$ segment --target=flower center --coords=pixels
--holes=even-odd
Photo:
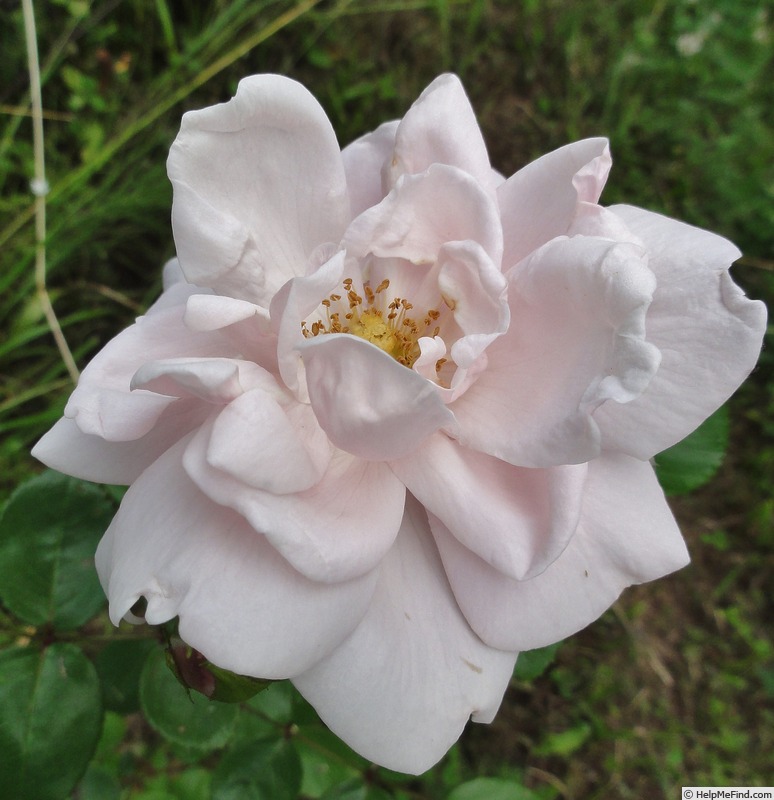
[[[303,335],[308,338],[331,333],[345,333],[355,335],[374,344],[406,367],[412,367],[420,354],[418,339],[423,336],[437,336],[441,328],[433,325],[441,315],[437,309],[429,309],[422,318],[409,315],[414,306],[405,298],[395,297],[387,304],[385,292],[389,287],[390,281],[385,279],[373,290],[366,281],[363,288],[365,300],[353,289],[353,280],[348,278],[343,281],[344,294],[333,294],[320,302],[326,308],[326,319],[314,321],[309,328],[305,319],[301,324]]]

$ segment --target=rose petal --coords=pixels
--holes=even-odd
[[[345,334],[329,334],[305,340],[298,348],[305,364],[310,400],[320,424],[337,447],[368,460],[388,460],[401,457],[414,450],[425,437],[442,427],[454,428],[454,417],[441,400],[433,385],[419,374],[405,367],[374,345],[353,335]]]
[[[478,244],[474,242],[454,242],[442,246],[439,256],[440,268],[438,278],[438,286],[445,303],[453,312],[454,319],[464,335],[452,345],[451,354],[455,364],[464,369],[469,368],[491,342],[507,330],[510,318],[507,296],[507,280]]]
[[[685,545],[650,465],[620,454],[606,455],[590,463],[581,519],[576,533],[565,550],[544,572],[528,580],[516,581],[494,568],[462,545],[439,520],[431,517],[431,526],[457,602],[473,628],[488,645],[504,649],[533,649],[561,640],[596,620],[616,599],[626,586],[653,580],[684,566],[689,561]]]
[[[351,215],[353,219],[368,208],[378,204],[387,194],[388,189],[382,176],[383,170],[392,156],[395,142],[395,134],[399,124],[397,120],[384,123],[374,131],[356,140],[342,150],[342,157],[346,174],[350,200]]]
[[[179,260],[174,256],[164,264],[162,270],[162,283],[164,293],[177,284],[187,284],[185,277],[179,264]]]
[[[507,269],[516,264],[536,249],[557,236],[567,234],[580,203],[597,203],[612,163],[607,139],[592,138],[567,145],[540,158],[521,169],[498,188],[497,193],[505,239],[504,245],[503,268]]]
[[[206,428],[192,440],[184,457],[185,468],[198,487],[214,501],[234,509],[247,519],[258,535],[263,534],[294,567],[311,579],[326,582],[337,582],[360,576],[374,569],[393,542],[402,518],[405,488],[385,464],[364,462],[340,451],[333,454],[325,474],[311,489],[295,494],[275,494],[252,487],[207,463],[208,432]]]
[[[319,481],[330,460],[330,446],[321,430],[315,425],[319,434],[302,436],[278,401],[277,393],[260,388],[245,393],[229,404],[215,419],[208,436],[206,460],[209,465],[230,475],[248,486],[276,494],[296,493],[310,488]],[[307,422],[315,424],[312,414]]]
[[[263,385],[274,380],[261,368],[252,362],[223,358],[173,358],[146,362],[133,376],[130,386],[132,390],[143,389],[164,395],[197,398],[210,403],[228,403],[257,385]]]
[[[178,304],[162,310],[153,309],[109,342],[92,360],[82,373],[78,385],[71,396],[65,409],[65,416],[75,420],[84,433],[96,435],[111,441],[126,441],[141,438],[152,429],[173,398],[142,390],[130,392],[131,379],[139,368],[148,361],[184,356],[209,357],[232,355],[232,348],[228,341],[216,333],[196,333],[187,329],[183,323],[184,305]]]
[[[308,395],[303,365],[298,348],[304,341],[302,325],[321,305],[322,300],[326,299],[336,288],[341,289],[346,254],[341,250],[312,274],[290,280],[273,298],[270,310],[272,324],[277,336],[277,355],[280,374],[287,387],[292,391],[300,402],[308,402]]]
[[[395,473],[427,510],[438,517],[459,541],[502,573],[519,580],[539,574],[562,552],[575,531],[579,518],[587,465],[538,470],[516,467],[487,455],[463,448],[442,434],[435,434],[415,453],[391,464]]]
[[[568,239],[561,236],[539,250],[510,273],[510,298],[511,322],[507,333],[495,340],[487,349],[488,367],[452,406],[461,428],[460,442],[519,466],[542,467],[586,462],[600,453],[599,429],[590,414],[605,400],[627,403],[644,390],[659,364],[659,351],[645,340],[645,316],[656,282],[648,269],[637,246],[579,236]]]
[[[157,625],[179,614],[180,637],[219,666],[241,674],[267,678],[285,678],[308,668],[333,650],[359,622],[372,595],[376,574],[348,582],[329,584],[309,581],[290,567],[263,537],[258,535],[239,515],[208,500],[187,477],[179,461],[186,443],[182,441],[151,466],[127,492],[119,511],[97,550],[96,562],[99,575],[109,597],[111,618],[116,624],[142,595],[147,599],[146,621]]]
[[[206,405],[192,400],[177,400],[166,408],[159,419],[157,427],[137,440],[109,442],[99,436],[83,433],[74,420],[62,418],[39,441],[32,450],[32,455],[51,468],[75,477],[95,482],[116,485],[130,485],[158,458],[169,448],[203,422],[210,410]]]
[[[190,330],[202,332],[217,331],[221,337],[232,345],[234,353],[238,353],[242,359],[255,362],[273,374],[278,374],[277,349],[277,336],[272,328],[268,310],[247,301],[222,296],[197,294],[189,298],[185,308],[184,322]]]
[[[644,242],[650,256],[649,265],[657,277],[658,286],[647,316],[647,337],[664,353],[661,366],[645,392],[626,407],[608,403],[596,411],[594,416],[601,429],[604,447],[622,450],[638,458],[647,459],[684,438],[729,397],[750,372],[757,361],[766,324],[766,309],[763,303],[749,300],[730,278],[727,266],[741,255],[734,245],[717,235],[647,211],[627,206],[615,206],[612,210]]]
[[[265,309],[248,301],[219,295],[193,295],[187,302],[185,314],[185,323],[191,329],[197,331],[210,331],[219,330],[249,320],[253,320],[261,327],[257,329],[267,334],[270,330],[269,315]]]
[[[65,416],[74,420],[83,432],[101,437],[108,441],[127,441],[139,439],[148,433],[157,423],[163,412],[176,398],[143,391],[130,393],[122,390],[96,387],[84,382],[74,390],[65,408]]]
[[[445,342],[438,336],[433,337],[420,337],[417,342],[420,349],[420,354],[413,366],[412,369],[425,378],[432,381],[436,379],[437,375],[436,366],[438,361],[442,358],[446,356],[447,350]]]
[[[415,174],[423,172],[433,164],[446,164],[463,170],[479,182],[482,187],[493,191],[497,183],[497,176],[491,169],[486,146],[473,110],[459,78],[452,74],[444,74],[435,79],[422,93],[414,103],[401,121],[396,133],[394,158],[390,166],[391,185],[395,185],[399,177],[405,174]]]
[[[155,313],[186,304],[191,297],[199,295],[211,296],[211,289],[201,287],[186,281],[181,269],[177,258],[172,258],[162,268],[162,282],[163,290],[161,294],[146,311],[145,316],[151,316]]]
[[[309,258],[322,243],[339,241],[350,214],[343,164],[333,129],[320,105],[306,89],[291,79],[273,75],[261,75],[241,80],[235,97],[226,103],[185,114],[179,134],[169,153],[168,170],[174,189],[172,220],[179,261],[189,280],[267,307],[273,295],[289,278],[304,274]]]
[[[474,635],[460,613],[451,594],[421,506],[409,496],[403,524],[396,543],[383,562],[377,588],[367,614],[352,635],[324,661],[294,679],[294,683],[334,733],[367,758],[394,770],[417,774],[423,772],[439,760],[460,735],[471,714],[479,722],[492,720],[512,673],[516,654],[488,648]]]
[[[370,208],[353,221],[347,230],[345,238],[348,252],[355,257],[364,257],[371,254],[381,257],[398,257],[416,264],[432,264],[436,259],[440,249],[446,242],[470,240],[480,244],[495,264],[499,264],[502,256],[502,231],[496,205],[493,199],[473,178],[458,168],[434,163],[424,173],[402,176],[388,196],[377,206]]]

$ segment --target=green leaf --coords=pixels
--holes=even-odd
[[[301,786],[301,763],[293,742],[287,739],[271,740],[240,743],[226,753],[214,773],[212,787],[212,800],[296,800]]]
[[[118,639],[107,644],[97,657],[95,665],[102,683],[105,709],[122,714],[127,714],[138,710],[140,706],[139,695],[139,684],[141,674],[149,653],[157,646],[152,640],[122,640]]]
[[[447,800],[539,800],[538,795],[517,782],[512,780],[493,778],[478,778],[458,786],[450,793]]]
[[[77,789],[77,800],[121,800],[122,788],[118,779],[109,769],[102,765],[90,764]]]
[[[557,755],[563,757],[569,756],[581,747],[591,735],[591,727],[585,723],[581,723],[575,727],[558,733],[548,733],[539,747],[535,748],[534,752],[538,755]]]
[[[127,732],[129,720],[123,716],[107,710],[104,715],[101,735],[91,765],[97,764],[106,769],[112,774],[118,775],[121,771],[122,763],[126,762],[127,754],[121,746]]]
[[[8,609],[23,621],[36,626],[51,622],[59,631],[77,628],[93,617],[104,604],[105,600],[94,566],[94,552],[115,511],[101,488],[49,471],[25,483],[11,496],[0,519],[0,596]]]
[[[309,725],[302,728],[303,740],[300,735],[295,741],[303,768],[302,794],[306,797],[317,798],[351,780],[359,778],[362,785],[361,771],[368,766],[367,762],[359,763],[359,759],[346,760],[351,751],[326,728],[321,725],[313,726]]]
[[[224,746],[231,737],[239,711],[237,706],[209,700],[199,693],[186,691],[167,667],[163,650],[157,649],[149,655],[140,679],[140,701],[142,710],[148,721],[155,729],[171,742],[202,751],[211,750]]]
[[[258,713],[253,713],[248,703],[245,705],[237,720],[233,736],[232,742],[245,741],[252,741],[258,739],[280,738],[283,734],[283,728],[272,721],[265,718]]]
[[[54,644],[42,651],[25,647],[0,652],[0,781],[5,797],[29,800],[60,800],[69,793],[81,777],[95,750],[100,733],[102,716],[99,681],[92,665],[79,648],[70,644]]]
[[[173,791],[180,800],[210,800],[212,775],[210,769],[198,768],[190,768],[174,778],[172,782]]]
[[[690,435],[677,444],[657,455],[653,460],[659,482],[667,495],[676,495],[693,491],[709,481],[720,467],[728,446],[729,430],[729,415],[727,407],[723,406],[711,416]]]
[[[543,674],[555,659],[555,655],[561,643],[561,641],[547,646],[527,651],[520,653],[518,657],[514,672],[514,677],[519,680],[526,681],[531,681]]]
[[[256,695],[247,702],[248,706],[263,716],[283,725],[298,721],[294,707],[294,700],[295,690],[290,681],[275,681],[265,690]]]
[[[274,681],[254,678],[248,676],[240,675],[218,667],[207,661],[206,668],[213,676],[215,680],[215,687],[212,699],[227,703],[241,703],[264,691],[271,685]]]
[[[392,795],[382,788],[365,784],[363,778],[360,777],[351,779],[331,789],[322,796],[320,800],[391,800]]]

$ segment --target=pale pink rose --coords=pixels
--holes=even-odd
[[[684,437],[730,396],[756,363],[764,327],[764,306],[746,299],[727,272],[740,252],[721,237],[634,207],[597,205],[611,162],[605,139],[583,140],[546,155],[506,180],[491,168],[475,117],[457,77],[445,74],[431,84],[400,122],[389,122],[340,151],[330,123],[314,98],[300,85],[280,76],[251,76],[228,103],[186,114],[167,163],[174,190],[172,220],[179,261],[168,266],[165,292],[148,313],[107,345],[85,370],[62,418],[34,449],[38,458],[57,469],[83,478],[131,486],[96,555],[115,624],[144,596],[151,625],[179,616],[181,637],[221,668],[261,678],[290,678],[334,732],[369,759],[399,771],[421,773],[444,755],[468,722],[493,719],[519,652],[558,641],[594,621],[627,586],[663,576],[688,562],[686,549],[648,460]]]

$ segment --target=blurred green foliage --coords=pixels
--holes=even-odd
[[[54,305],[79,366],[150,303],[159,288],[159,266],[173,253],[165,159],[183,111],[228,98],[245,74],[266,71],[286,73],[304,82],[325,106],[343,144],[404,111],[429,81],[445,69],[459,73],[477,110],[494,165],[507,175],[541,153],[583,136],[609,135],[615,164],[603,201],[634,203],[722,232],[745,252],[735,276],[750,292],[774,305],[774,140],[773,23],[771,7],[753,0],[522,0],[337,0],[298,3],[285,0],[52,0],[37,7],[46,127],[49,286]],[[44,691],[59,692],[56,664],[73,669],[82,690],[63,696],[65,716],[57,721],[46,708],[5,728],[0,771],[23,761],[27,772],[13,774],[26,798],[53,796],[28,784],[46,747],[39,730],[78,714],[89,736],[56,754],[70,763],[56,788],[80,800],[201,800],[205,798],[291,797],[370,800],[389,798],[621,798],[674,795],[680,785],[770,784],[774,729],[774,647],[771,636],[774,535],[774,351],[770,334],[757,371],[731,404],[730,454],[711,486],[674,503],[695,561],[691,568],[660,583],[632,590],[601,621],[557,649],[526,656],[493,726],[472,726],[440,766],[416,781],[371,768],[328,733],[287,684],[276,684],[249,702],[202,748],[181,744],[166,726],[193,707],[172,678],[167,709],[140,682],[158,657],[158,646],[123,628],[114,637],[103,615],[89,620],[54,614],[70,572],[82,566],[77,536],[58,576],[44,587],[53,605],[30,617],[21,581],[1,600],[0,692],[8,703],[34,695],[33,673],[51,677]],[[26,455],[32,442],[60,415],[70,385],[36,298],[33,275],[32,142],[21,13],[16,3],[1,3],[0,16],[0,457],[3,498],[38,469]],[[677,473],[684,473],[686,458],[711,475],[717,451],[706,443],[677,453]],[[65,484],[53,490],[65,502],[80,490],[97,507],[114,499]],[[55,552],[68,550],[54,530]],[[709,433],[725,440],[723,425]]]

